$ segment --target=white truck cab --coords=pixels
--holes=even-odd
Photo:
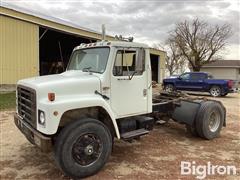
[[[27,138],[32,143],[38,146],[44,151],[48,151],[53,149],[57,163],[64,173],[73,178],[79,178],[89,176],[100,170],[106,162],[111,152],[113,143],[115,138],[126,140],[134,139],[146,134],[151,130],[156,119],[161,116],[156,116],[157,113],[186,125],[200,136],[207,139],[211,139],[217,136],[225,122],[225,108],[218,102],[199,100],[185,100],[177,95],[170,95],[164,92],[153,98],[152,93],[152,88],[151,69],[149,47],[143,44],[130,42],[118,41],[101,41],[96,43],[82,44],[74,49],[66,71],[60,74],[43,76],[20,80],[17,84],[17,112],[15,115],[15,124]],[[202,113],[206,111],[206,106],[209,111],[203,118]],[[206,125],[201,122],[208,122]]]

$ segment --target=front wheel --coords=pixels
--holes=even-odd
[[[166,84],[164,87],[164,90],[167,92],[173,92],[174,90],[174,85],[170,84]]]
[[[221,88],[218,86],[212,86],[209,91],[209,93],[212,95],[210,96],[217,97],[221,95]]]
[[[67,126],[62,130],[57,138],[54,146],[55,154],[55,158],[57,163],[65,174],[73,178],[82,178],[93,175],[99,171],[104,165],[108,159],[111,153],[112,147],[112,139],[111,134],[108,128],[101,122],[97,120],[88,118],[82,120],[76,121]]]

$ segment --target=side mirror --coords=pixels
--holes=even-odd
[[[137,72],[141,72],[142,73],[145,69],[145,50],[142,48],[141,47],[138,51],[137,55],[136,66],[135,71]]]
[[[179,76],[178,79],[181,80],[183,79]]]

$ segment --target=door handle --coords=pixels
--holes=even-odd
[[[148,86],[148,89],[150,89],[152,85],[152,84],[151,82]]]
[[[145,97],[147,94],[147,89],[143,89],[143,96]]]

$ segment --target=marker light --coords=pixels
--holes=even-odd
[[[55,99],[55,93],[48,93],[48,100],[50,101],[54,101]]]

